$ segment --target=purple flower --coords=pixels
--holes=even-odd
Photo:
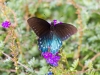
[[[53,72],[50,71],[46,74],[44,75],[53,75]]]
[[[57,24],[57,20],[53,20],[55,26]]]
[[[58,62],[60,60],[60,56],[54,56],[53,60],[56,62]]]
[[[61,22],[57,23],[57,20],[53,20],[54,25],[59,24],[63,23]]]
[[[58,63],[60,59],[60,55],[59,57],[58,53],[55,55],[53,55],[53,54],[49,52],[44,52],[46,53],[42,53],[42,55],[46,60],[46,62],[53,66],[58,66]]]
[[[50,57],[49,59],[46,59],[47,63],[48,63],[53,66],[58,66],[58,63],[60,59],[60,56],[52,56],[54,57]]]
[[[52,53],[48,52],[44,52],[46,53],[42,53],[42,56],[46,59],[50,58],[51,56],[52,58]]]
[[[52,75],[54,74],[50,71],[49,73],[48,71],[48,75]]]
[[[2,27],[5,28],[9,28],[11,24],[9,21],[5,21],[3,22],[2,23]]]
[[[46,58],[47,63],[51,65],[56,67],[57,65],[58,67],[58,60],[57,62],[55,61],[51,58],[47,59]]]
[[[62,22],[59,22],[59,24],[62,24]]]

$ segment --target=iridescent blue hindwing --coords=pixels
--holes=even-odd
[[[62,45],[62,41],[61,40],[56,34],[51,32],[51,33],[43,36],[38,39],[38,41],[39,49],[43,52],[47,52],[49,50],[51,53],[56,54],[59,50]]]
[[[43,52],[47,52],[48,50],[49,45],[50,47],[50,40],[48,36],[43,36],[38,39],[39,50],[41,50]]]
[[[52,41],[51,43],[50,50],[51,53],[56,54],[59,50],[62,45],[62,41],[61,40],[57,35],[53,34],[52,38],[51,42]]]

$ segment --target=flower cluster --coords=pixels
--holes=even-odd
[[[63,23],[61,22],[57,23],[57,20],[53,20],[54,24],[54,25],[59,24]]]
[[[59,57],[58,53],[55,55],[53,55],[53,54],[49,52],[44,52],[46,53],[42,53],[42,55],[46,60],[46,62],[53,66],[58,66],[58,62],[60,59],[60,55]]]
[[[2,27],[5,28],[9,28],[11,24],[9,21],[5,21],[3,22],[2,23]]]
[[[48,71],[48,75],[52,75],[54,74],[50,71],[49,73]]]
[[[57,20],[53,20],[55,26],[57,24]]]
[[[46,74],[44,75],[53,75],[53,72],[50,71]]]

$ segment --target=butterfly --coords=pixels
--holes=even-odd
[[[52,53],[52,54],[56,54],[58,52],[62,45],[62,41],[66,40],[68,38],[72,35],[76,33],[77,32],[77,28],[70,24],[64,23],[59,23],[55,24],[55,22],[51,22],[51,24],[44,20],[40,18],[34,17],[32,17],[27,20],[27,21],[29,25],[33,30],[39,38],[38,39],[39,50],[42,52],[48,52],[48,51]]]

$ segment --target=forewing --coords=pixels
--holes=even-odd
[[[30,18],[26,21],[28,22],[30,27],[33,29],[37,36],[39,36],[39,37],[46,34],[50,31],[50,24],[46,21],[42,19],[35,17],[31,17],[33,18]]]
[[[77,28],[70,24],[62,23],[58,23],[60,24],[57,24],[54,26],[55,30],[58,35],[62,40],[62,41],[67,39],[68,38],[72,35],[76,33],[77,32]]]

